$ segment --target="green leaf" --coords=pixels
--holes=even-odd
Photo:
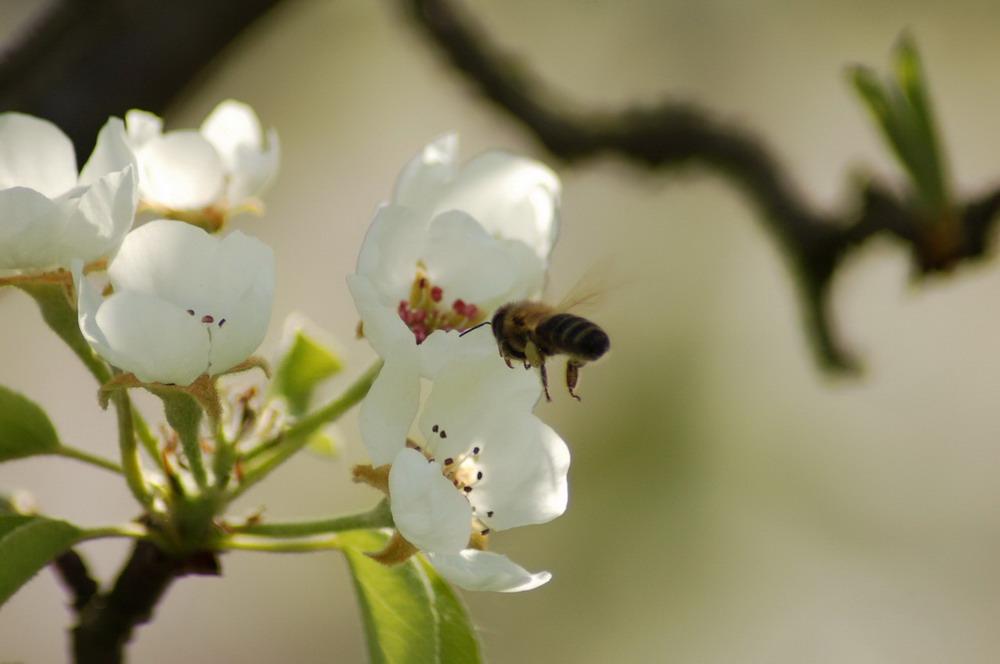
[[[45,412],[35,403],[22,395],[0,385],[0,462],[29,456],[55,453],[60,447],[60,442],[55,429]]]
[[[380,531],[360,530],[342,534],[343,549],[353,575],[367,640],[370,664],[477,664],[481,661],[477,642],[467,612],[452,589],[419,555],[393,567],[387,567],[363,554],[382,549],[390,538]]]
[[[13,515],[0,515],[0,589],[0,606],[38,572],[63,551],[78,541],[82,535],[82,531],[69,523],[37,516]]]
[[[286,350],[279,362],[271,382],[271,389],[275,395],[283,397],[287,401],[289,413],[294,417],[299,417],[307,411],[315,388],[323,381],[331,377],[343,369],[343,365],[335,353],[300,328],[293,328],[290,332],[291,340],[286,343]]]
[[[851,68],[851,80],[858,95],[867,106],[893,152],[910,177],[914,192],[932,217],[944,217],[950,212],[950,201],[945,162],[939,143],[934,118],[921,62],[914,41],[905,33],[893,53],[893,76],[883,82],[867,67]]]
[[[310,436],[306,446],[307,449],[317,455],[330,458],[338,456],[339,452],[339,448],[336,441],[329,431],[330,427],[326,429],[318,432]]]
[[[481,662],[478,641],[466,607],[452,587],[441,577],[427,560],[420,555],[419,559],[432,591],[439,628],[440,660],[449,664],[474,664]]]

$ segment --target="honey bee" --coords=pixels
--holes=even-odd
[[[560,354],[567,355],[566,384],[570,394],[574,399],[581,400],[574,392],[578,379],[579,369],[587,363],[598,359],[610,349],[610,342],[606,333],[596,324],[584,318],[565,312],[561,306],[555,307],[536,301],[519,301],[507,304],[497,309],[491,320],[465,331],[463,335],[482,325],[490,324],[497,343],[500,355],[509,367],[513,368],[512,359],[521,362],[525,368],[538,367],[546,400],[550,401],[545,363],[546,358]]]

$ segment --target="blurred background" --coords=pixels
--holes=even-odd
[[[610,159],[560,171],[563,182],[562,234],[551,264],[551,298],[557,300],[593,265],[611,262],[615,286],[600,307],[587,314],[611,334],[613,353],[581,372],[581,405],[558,390],[536,412],[562,434],[573,450],[570,509],[553,523],[494,535],[493,546],[531,570],[550,569],[555,578],[540,590],[517,595],[464,594],[492,664],[548,662],[986,662],[1000,659],[1000,413],[1000,268],[991,260],[915,284],[902,251],[887,240],[872,241],[846,264],[833,285],[837,328],[867,367],[855,378],[824,376],[813,361],[786,265],[741,195],[710,173],[649,174]],[[671,97],[695,100],[765,136],[814,202],[842,212],[854,173],[871,171],[902,180],[846,82],[845,66],[864,62],[885,72],[891,47],[907,27],[921,49],[957,189],[962,195],[983,191],[1000,177],[1000,49],[997,5],[986,0],[849,2],[602,0],[475,0],[466,4],[501,44],[517,53],[561,94],[601,109]],[[350,368],[332,392],[369,366],[373,353],[353,336],[357,317],[344,282],[376,205],[388,196],[399,168],[426,142],[446,131],[460,131],[464,158],[494,147],[522,152],[552,162],[526,133],[472,93],[390,2],[295,0],[264,16],[191,85],[165,116],[169,128],[195,127],[218,102],[230,97],[249,102],[282,139],[283,166],[262,218],[239,216],[232,224],[275,247],[279,281],[272,327],[261,353],[274,352],[285,316],[301,311],[335,338]],[[132,662],[362,662],[366,655],[346,565],[338,554],[239,554],[223,556],[223,577],[179,579],[130,648]],[[67,443],[114,455],[114,414],[98,411],[93,381],[41,322],[34,303],[18,291],[0,296],[0,381],[45,405]],[[236,516],[264,507],[267,519],[316,518],[368,508],[380,497],[349,482],[349,467],[365,459],[354,421],[342,423],[343,453],[333,461],[303,454],[243,498]],[[115,523],[136,516],[124,483],[105,472],[62,459],[36,459],[0,465],[0,488],[29,490],[43,513],[87,525]],[[46,569],[0,610],[0,661],[27,663],[65,661],[70,610],[53,574]],[[115,575],[129,547],[100,541],[82,547],[99,577]],[[2,0],[0,26],[9,34],[40,2]]]

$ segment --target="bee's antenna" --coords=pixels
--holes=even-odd
[[[485,325],[491,325],[491,320],[487,320],[466,330],[460,333],[459,337],[463,336]]]

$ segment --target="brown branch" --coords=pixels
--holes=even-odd
[[[203,552],[184,557],[177,557],[167,554],[150,542],[138,541],[111,591],[101,594],[92,594],[87,602],[78,607],[78,624],[72,629],[74,660],[77,664],[116,664],[123,661],[124,650],[136,627],[149,621],[155,607],[175,579],[188,574],[218,575],[219,571],[216,556],[210,552]]]
[[[60,126],[74,141],[79,159],[86,159],[98,131],[110,115],[120,116],[133,107],[160,113],[206,64],[245,28],[281,0],[57,0],[47,6],[0,51],[0,110],[17,110],[48,119]]]
[[[528,129],[553,155],[571,164],[604,154],[614,154],[647,169],[664,169],[700,165],[720,174],[737,186],[757,209],[763,223],[784,252],[795,275],[817,358],[825,368],[840,370],[855,368],[855,363],[834,334],[829,311],[829,292],[834,274],[843,256],[878,233],[890,233],[911,247],[916,268],[920,273],[949,268],[961,259],[981,256],[1000,204],[1000,190],[959,207],[951,236],[925,232],[928,226],[922,212],[897,199],[876,183],[868,183],[843,219],[816,209],[795,188],[792,178],[763,140],[742,128],[716,119],[711,112],[689,103],[667,102],[651,108],[628,108],[615,112],[582,112],[575,105],[554,101],[552,95],[526,70],[492,44],[480,27],[448,0],[401,0],[401,6],[456,68],[465,75],[491,101]]]
[[[84,560],[74,549],[68,549],[57,557],[52,563],[53,568],[58,578],[71,594],[72,598],[71,606],[78,612],[87,605],[98,591],[98,586],[96,582],[91,576]]]

